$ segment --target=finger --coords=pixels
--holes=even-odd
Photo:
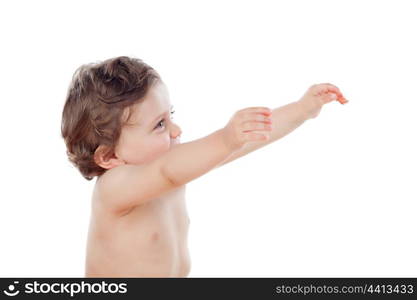
[[[337,87],[331,84],[326,84],[327,86],[327,92],[334,93],[337,95],[337,101],[341,103],[342,104],[344,104],[348,102],[346,99]]]
[[[324,94],[324,98],[323,98],[325,103],[332,102],[330,101],[337,100],[339,103],[343,104],[347,104],[345,103],[350,102],[345,98],[343,96],[341,97],[334,93],[326,93],[328,94]]]
[[[343,96],[340,90],[337,86],[334,85],[329,83],[322,84],[324,85],[324,90],[326,93],[331,92],[335,93],[338,97],[339,98],[343,98]]]
[[[272,129],[272,128],[271,124],[268,124],[260,122],[246,122],[242,124],[242,130],[243,132],[256,131],[271,131]]]
[[[250,107],[245,109],[244,110],[243,108],[242,113],[257,113],[261,114],[268,115],[272,114],[272,112],[270,108],[266,107]]]
[[[343,97],[338,97],[336,94],[332,93],[328,93],[321,96],[324,98],[322,98],[325,104],[330,102],[334,100],[337,100],[339,103],[344,104],[350,102]]]
[[[253,121],[266,123],[271,124],[272,122],[272,121],[271,117],[262,114],[256,113],[247,113],[242,116],[242,118],[243,122],[241,123]]]
[[[327,93],[323,95],[322,96],[322,100],[324,101],[324,105],[325,104],[337,99],[339,97],[334,93]]]
[[[322,84],[315,85],[313,86],[315,91],[316,96],[317,95],[321,95],[325,93],[333,92],[334,93],[339,97],[343,97],[343,96],[339,88],[336,86],[332,84],[328,83],[320,83]]]
[[[344,104],[350,102],[343,97],[338,97],[336,94],[332,93],[327,93],[322,96],[322,98],[324,102],[324,104],[328,103],[334,100],[337,100],[339,103]]]
[[[244,134],[244,140],[248,142],[260,141],[264,141],[269,140],[269,135],[260,133],[255,133],[252,132]]]
[[[337,99],[341,104],[345,104],[349,102],[346,98],[342,97]]]

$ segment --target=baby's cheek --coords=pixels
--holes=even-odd
[[[170,140],[169,136],[163,136],[158,142],[158,148],[160,152],[165,152],[169,150],[170,146]]]
[[[168,151],[170,147],[170,142],[169,138],[165,138],[164,136],[157,136],[159,137],[155,137],[152,141],[151,140],[147,146],[148,151],[148,158],[153,159]]]

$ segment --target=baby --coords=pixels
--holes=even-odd
[[[343,104],[348,103],[336,86],[326,83],[311,86],[300,100],[272,110],[266,107],[249,107],[237,111],[225,126],[202,138],[186,143],[180,143],[181,128],[172,120],[173,110],[167,88],[156,71],[139,59],[122,56],[91,64],[83,65],[76,70],[69,88],[63,111],[61,128],[69,159],[88,181],[96,177],[91,206],[91,216],[86,250],[85,277],[186,277],[190,270],[190,260],[187,244],[187,235],[189,223],[185,202],[185,185],[211,170],[243,156],[284,136],[309,119],[316,117],[325,103],[336,100]]]

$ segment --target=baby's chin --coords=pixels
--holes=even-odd
[[[176,140],[178,139],[174,140],[173,140],[170,145],[172,147],[181,143],[180,140]]]

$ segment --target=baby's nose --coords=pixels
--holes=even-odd
[[[171,131],[171,137],[175,139],[178,138],[179,138],[182,133],[181,129],[178,125],[174,124],[173,125]]]

